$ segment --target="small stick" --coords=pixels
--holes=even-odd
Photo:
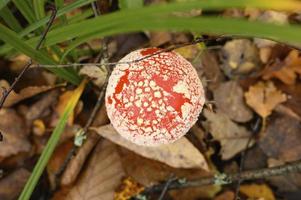
[[[281,175],[285,175],[285,174],[301,172],[301,160],[299,160],[294,162],[288,163],[284,165],[268,168],[252,170],[245,171],[241,173],[223,174],[225,173],[219,174],[214,175],[216,176],[201,178],[196,180],[186,181],[180,181],[179,179],[172,181],[169,185],[168,190],[194,187],[198,187],[208,185],[224,185],[233,183],[239,180],[248,180],[261,179]],[[151,187],[146,189],[142,194],[149,194],[153,192],[159,192],[163,191],[164,187],[165,187],[166,183],[162,183]]]
[[[28,69],[30,68],[33,62],[33,61],[31,58],[26,65],[24,67],[20,73],[15,79],[11,86],[8,89],[4,88],[3,89],[2,96],[0,100],[0,109],[2,108],[8,96],[14,88],[17,83]],[[38,43],[35,48],[37,50],[39,50],[41,48],[42,44],[46,37],[46,36],[50,29],[53,23],[57,13],[57,9],[53,6],[50,7],[52,13],[46,28],[43,33]]]

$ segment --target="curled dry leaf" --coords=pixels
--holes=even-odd
[[[85,66],[82,68],[81,69],[79,73],[81,74],[79,75],[84,75],[92,79],[93,84],[100,88],[104,83],[106,79],[107,73],[107,71],[104,66],[100,67],[95,65],[96,66],[92,66],[88,65],[90,66]]]
[[[59,93],[58,90],[51,90],[53,91],[46,92],[39,100],[29,107],[28,111],[25,114],[25,118],[29,121],[31,121],[39,118],[43,116],[42,115],[51,105],[55,104],[58,98]]]
[[[106,140],[103,140],[98,143],[94,151],[92,156],[87,165],[87,167],[77,182],[70,191],[65,199],[68,200],[113,200],[115,191],[120,183],[122,178],[125,174],[122,167],[121,163],[120,158],[116,150],[116,146],[112,143]]]
[[[13,200],[18,198],[19,194],[21,191],[30,175],[30,172],[23,168],[21,168],[13,172],[4,178],[2,179],[0,179],[0,199],[3,200]]]
[[[62,176],[61,180],[61,184],[64,185],[69,185],[73,183],[76,179],[87,157],[90,153],[99,140],[100,136],[94,133],[89,134],[89,135],[87,140],[79,150],[76,155],[69,163],[65,171]]]
[[[151,159],[157,160],[175,168],[201,168],[208,171],[208,165],[203,155],[184,137],[171,144],[166,145],[162,145],[155,147],[140,146],[133,143],[125,139],[114,129],[112,125],[107,125],[105,126],[101,126],[97,128],[91,128],[95,131],[102,136],[110,140],[115,143],[133,151],[138,154]]]
[[[11,92],[7,98],[4,104],[4,107],[10,107],[19,102],[26,99],[34,96],[41,93],[45,92],[59,86],[31,86],[23,89],[18,93],[17,93],[14,91]],[[7,90],[7,84],[3,85],[3,81],[2,83],[1,81],[0,86],[4,86]],[[2,95],[2,90],[0,87],[0,92]]]
[[[77,153],[69,163],[65,171],[62,176],[61,180],[61,184],[64,185],[69,185],[73,183],[77,178],[88,156],[95,146],[99,140],[100,136],[98,134],[94,133],[88,133],[88,138],[83,145],[78,151]],[[93,122],[93,125],[103,125],[105,124],[109,121],[105,110],[105,105],[102,105],[97,114]]]
[[[245,93],[246,102],[250,107],[254,109],[256,113],[258,113],[261,117],[265,118],[269,116],[272,112],[273,109],[279,104],[286,101],[287,98],[285,94],[284,94],[276,88],[272,82],[258,82],[258,83],[254,85],[249,88],[248,92]]]
[[[229,81],[224,83],[223,83],[215,90],[214,91],[214,98],[217,107],[220,111],[229,116],[229,118],[237,122],[246,122],[252,119],[252,112],[246,105],[244,101],[243,91],[236,81]]]
[[[282,63],[277,62],[267,70],[265,71],[263,75],[263,79],[268,80],[272,78],[276,78],[280,80],[284,83],[288,85],[292,85],[296,83],[297,74],[301,75],[301,56],[299,55],[299,51],[295,50],[292,50]]]
[[[31,145],[27,139],[28,129],[25,124],[21,117],[13,110],[11,109],[1,109],[0,112],[0,130],[3,135],[3,141],[0,142],[0,160],[1,162],[1,158],[5,158],[10,156],[15,155],[21,152],[29,152],[31,148]]]
[[[221,155],[223,160],[227,160],[231,158],[237,154],[238,153],[245,149],[249,139],[251,137],[251,133],[248,131],[243,127],[238,125],[232,121],[230,120],[228,116],[224,114],[219,112],[215,113],[206,110],[205,109],[204,114],[207,119],[207,120],[204,124],[208,129],[214,138],[216,140],[220,142],[221,146]],[[251,141],[250,145],[250,147],[252,143]]]

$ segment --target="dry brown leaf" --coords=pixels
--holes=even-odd
[[[127,140],[122,137],[118,133],[113,127],[112,125],[107,125],[105,126],[101,126],[97,128],[93,128],[91,129],[97,132],[97,133],[115,143],[133,151],[138,154],[151,159],[157,160],[175,168],[201,168],[209,171],[208,165],[203,155],[184,137],[171,144],[158,146],[159,147],[154,147],[140,146],[133,143]]]
[[[120,183],[122,178],[125,174],[123,170],[119,155],[116,150],[116,146],[112,143],[106,140],[101,140],[98,144],[93,152],[93,154],[87,165],[87,167],[82,174],[78,181],[70,191],[65,200],[113,200],[115,191]]]
[[[275,63],[276,67],[272,67],[266,71],[265,71],[263,75],[263,79],[268,80],[272,78],[276,78],[280,80],[284,83],[288,85],[292,85],[295,84],[297,76],[297,74],[301,75],[301,56],[299,55],[299,51],[295,50],[292,50],[282,63]],[[281,67],[278,67],[279,64],[281,64]],[[280,69],[272,69],[275,68],[277,67]]]
[[[138,182],[146,187],[150,187],[162,181],[168,180],[172,174],[178,178],[182,178],[185,180],[191,180],[214,175],[213,173],[200,169],[191,169],[173,168],[163,163],[143,157],[123,147],[119,147],[119,152],[123,166],[127,174],[132,177]],[[207,198],[211,199],[216,193],[220,191],[221,187],[216,185],[211,185],[209,186],[205,186],[193,188],[182,189],[178,189],[174,191],[170,192],[174,200],[193,200],[203,198],[207,199]]]
[[[27,138],[28,133],[28,129],[25,124],[21,117],[13,110],[11,109],[1,109],[0,112],[0,130],[3,135],[3,140],[0,144],[0,157],[5,158],[10,156],[15,155],[21,152],[29,152],[31,148],[31,144],[29,142]]]
[[[205,128],[206,126],[214,138],[216,140],[220,142],[221,146],[221,150],[220,154],[221,154],[223,160],[226,160],[231,158],[237,154],[238,153],[245,149],[249,139],[251,137],[251,133],[248,131],[243,127],[238,125],[232,121],[224,114],[219,112],[215,113],[206,110],[205,109],[204,114],[207,119],[207,120],[204,124]]]
[[[82,167],[88,156],[94,147],[97,143],[100,137],[98,134],[93,133],[89,133],[88,138],[83,145],[78,151],[76,155],[69,163],[63,175],[62,174],[61,184],[64,185],[69,185],[75,181],[82,168]],[[108,118],[106,112],[105,105],[102,105],[94,120],[93,125],[103,125],[107,123],[108,122]]]
[[[19,194],[23,188],[26,182],[30,175],[30,172],[23,168],[21,168],[13,172],[4,178],[2,179],[0,179],[0,199],[3,200],[13,200],[18,198]]]
[[[94,133],[89,134],[89,135],[87,140],[79,150],[74,158],[71,160],[62,176],[61,180],[61,184],[64,185],[69,185],[73,183],[76,179],[87,157],[90,153],[99,140],[100,136]]]
[[[260,139],[259,141],[259,145],[266,155],[272,158],[278,159],[284,162],[289,162],[301,159],[301,127],[300,123],[297,119],[290,117],[286,115],[277,115],[275,119],[271,120],[271,121],[267,126],[266,131]]]
[[[55,104],[58,98],[59,93],[58,90],[51,90],[53,91],[46,92],[39,100],[29,107],[29,108],[25,113],[25,118],[29,121],[31,121],[40,118],[45,112],[48,109],[53,105]]]
[[[56,179],[57,174],[61,168],[65,161],[67,157],[69,152],[71,149],[73,145],[73,143],[72,139],[61,144],[56,148],[49,161],[47,165],[47,171],[50,184],[51,188],[53,189],[57,186]]]
[[[224,192],[213,199],[216,200],[234,200],[235,196],[233,192],[231,191],[228,191]]]
[[[205,77],[209,80],[207,84],[208,84],[208,88],[211,90],[213,90],[217,88],[221,82],[223,82],[225,78],[223,73],[221,71],[218,61],[217,55],[210,51],[203,51],[201,55],[201,61],[199,65],[198,66],[196,62],[194,65],[194,66],[200,76],[200,72],[204,72]]]
[[[275,197],[270,187],[265,184],[251,184],[249,185],[242,185],[240,188],[240,192],[244,194],[250,198],[252,199],[256,199],[271,200],[275,200]]]
[[[102,87],[106,79],[107,74],[107,70],[103,67],[95,66],[97,65],[93,66],[89,65],[90,66],[85,66],[81,68],[79,73],[80,75],[84,75],[92,79],[93,84],[100,88]]]
[[[169,32],[160,32],[156,31],[158,32],[150,32],[150,46],[157,47],[165,44],[171,41],[172,39],[172,34]]]
[[[229,81],[224,83],[223,83],[215,90],[214,91],[214,99],[216,103],[217,108],[231,119],[237,122],[246,122],[252,119],[253,114],[251,110],[247,107],[244,101],[243,91],[236,81]]]
[[[14,91],[11,92],[7,98],[4,104],[4,107],[10,107],[19,102],[26,99],[34,96],[41,93],[45,92],[54,88],[58,86],[31,86],[23,89],[18,93],[17,93]],[[0,93],[2,90],[3,89],[0,89]],[[1,87],[3,85],[1,84],[0,84]],[[8,87],[6,86],[5,86],[6,88]]]
[[[249,88],[248,92],[245,93],[246,102],[250,107],[254,109],[256,113],[258,113],[261,117],[265,118],[269,116],[272,112],[272,111],[277,105],[286,101],[287,99],[286,95],[284,94],[276,88],[272,82],[258,82],[258,83],[254,85]]]

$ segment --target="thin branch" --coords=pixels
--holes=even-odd
[[[169,185],[168,190],[194,187],[198,187],[208,185],[224,185],[233,183],[239,180],[251,180],[268,178],[273,176],[284,175],[291,173],[301,172],[301,160],[299,160],[294,162],[279,166],[267,168],[245,171],[241,173],[223,174],[225,173],[219,174],[214,175],[216,176],[201,178],[196,180],[186,181],[181,180],[183,179],[178,179],[173,181]],[[143,194],[147,195],[148,194],[161,192],[165,188],[166,183],[162,183],[146,189]]]
[[[243,182],[241,178],[241,174],[244,168],[245,159],[246,153],[253,138],[252,135],[248,138],[248,139],[245,149],[242,151],[241,156],[240,162],[239,166],[238,177],[237,183],[235,191],[235,198],[233,199],[238,200],[239,198],[239,192],[241,183]]]
[[[20,73],[15,79],[11,86],[8,89],[4,88],[3,89],[2,96],[0,100],[0,109],[2,108],[8,96],[12,91],[17,83],[28,69],[30,68],[33,62],[33,61],[31,58],[26,65],[25,65]],[[44,41],[48,32],[49,32],[50,28],[51,27],[53,23],[57,13],[57,9],[55,7],[51,6],[50,8],[52,13],[46,28],[43,33],[38,43],[35,48],[37,50],[39,50],[41,48],[42,44]]]

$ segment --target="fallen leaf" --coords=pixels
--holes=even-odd
[[[296,83],[297,74],[301,75],[301,56],[299,55],[299,51],[295,50],[292,50],[288,55],[283,62],[277,62],[275,63],[266,70],[263,75],[263,79],[268,80],[272,78],[276,78],[280,80],[284,83],[288,85],[292,85]]]
[[[29,152],[31,148],[31,144],[29,142],[27,138],[28,134],[29,133],[24,121],[22,119],[14,110],[10,109],[1,109],[0,112],[0,131],[3,135],[3,141],[0,142],[0,158],[5,158],[23,152]]]
[[[21,101],[29,98],[41,93],[48,91],[57,87],[60,87],[58,86],[31,86],[23,89],[18,93],[17,93],[14,91],[11,92],[7,98],[4,104],[4,107],[10,107],[17,103]],[[2,89],[0,89],[1,95],[2,93]],[[7,86],[6,89],[8,89]]]
[[[244,101],[244,96],[242,88],[240,87],[236,81],[227,81],[229,82],[222,83],[217,89],[213,91],[214,93],[214,100],[218,109],[225,114],[229,116],[229,118],[237,122],[246,122],[252,119],[253,115],[251,110],[247,107]]]
[[[116,146],[112,143],[106,140],[101,140],[97,145],[95,149],[91,158],[87,164],[86,168],[79,179],[70,191],[65,200],[113,200],[115,191],[121,182],[122,177],[125,175],[121,163],[120,158],[116,150]]]
[[[238,153],[245,149],[249,139],[251,137],[251,133],[248,131],[243,127],[238,125],[232,121],[230,120],[228,116],[220,112],[214,113],[207,110],[204,110],[204,114],[208,121],[204,122],[204,126],[209,130],[215,140],[219,141],[221,145],[221,150],[220,154],[221,154],[223,160],[227,160],[231,158],[237,154]],[[253,145],[251,141],[250,146]]]
[[[228,191],[224,192],[213,199],[216,200],[234,200],[235,196],[233,192],[231,191]]]
[[[168,165],[177,168],[200,168],[208,170],[208,166],[206,161],[203,155],[184,137],[171,144],[158,146],[159,147],[152,147],[140,146],[133,143],[125,139],[114,129],[112,125],[108,125],[104,126],[96,127],[90,129],[93,130],[97,132],[97,133],[115,143],[131,150],[138,154],[148,158],[154,159],[167,164]]]
[[[81,147],[76,154],[76,155],[69,163],[65,171],[62,176],[61,180],[61,184],[64,185],[69,185],[73,183],[76,179],[81,170],[83,165],[91,151],[92,151],[94,146],[96,145],[99,140],[100,136],[94,133],[89,134],[88,138],[85,142]]]
[[[49,161],[47,165],[47,172],[51,188],[53,189],[56,188],[57,184],[56,180],[57,174],[60,170],[64,163],[67,158],[69,151],[72,149],[73,143],[72,139],[67,141],[61,144],[56,148]]]
[[[106,79],[107,75],[107,71],[104,66],[100,67],[95,65],[96,66],[92,66],[91,65],[87,66],[83,66],[80,70],[79,74],[82,75],[84,75],[92,79],[93,84],[100,88],[102,87]]]
[[[275,197],[270,187],[265,184],[252,184],[248,185],[241,185],[240,190],[240,192],[244,194],[250,198],[253,199],[257,199],[259,198],[265,200],[275,200]]]
[[[126,200],[131,198],[132,197],[137,195],[144,190],[144,187],[133,179],[132,177],[128,177],[124,179],[123,180],[121,186],[120,185],[114,196],[114,200]]]
[[[69,101],[71,97],[74,93],[74,91],[73,90],[70,90],[66,91],[62,94],[60,96],[57,104],[55,109],[57,114],[58,114],[57,118],[51,123],[55,126],[57,122],[56,119],[57,121],[62,114],[63,114],[64,110],[69,102]],[[74,125],[73,124],[76,113],[77,112],[75,112],[77,108],[76,107],[70,116],[67,124],[70,126]],[[78,102],[77,106],[79,104]]]
[[[248,92],[245,93],[246,102],[250,107],[254,109],[256,113],[258,113],[261,117],[265,118],[269,116],[274,108],[281,103],[285,102],[287,99],[286,95],[284,94],[276,88],[272,82],[258,82],[258,83],[254,85],[249,88]]]
[[[172,39],[172,34],[170,32],[166,32],[158,31],[160,32],[156,31],[158,32],[150,32],[150,46],[155,47],[157,47],[165,44],[171,41]]]
[[[244,170],[249,170],[265,168],[267,165],[267,157],[261,148],[257,144],[255,145],[245,153],[244,164]]]
[[[88,138],[80,149],[79,149],[77,153],[69,163],[65,171],[62,176],[61,180],[61,184],[64,185],[69,185],[73,183],[75,181],[91,151],[92,151],[94,147],[97,143],[101,137],[97,134],[88,132]],[[105,105],[102,105],[97,114],[93,122],[93,125],[103,125],[107,123],[109,121],[107,116],[106,113]]]
[[[201,62],[198,62],[201,64],[195,63],[194,66],[200,76],[200,72],[204,72],[205,77],[208,79],[208,83],[207,81],[208,87],[211,91],[212,90],[216,89],[219,85],[219,84],[225,80],[225,77],[221,70],[217,59],[218,59],[216,54],[210,51],[203,51],[201,55]]]
[[[193,168],[193,169],[173,168],[161,162],[143,157],[123,147],[119,147],[119,152],[123,166],[127,174],[132,177],[138,182],[146,187],[150,187],[160,182],[168,180],[173,174],[176,178],[180,178],[184,181],[196,179],[204,177],[212,176],[214,172],[209,172],[202,169]],[[216,185],[212,185],[208,186],[204,186],[193,188],[182,189],[178,189],[174,191],[170,191],[171,196],[176,200],[183,200],[181,199],[189,200],[193,200],[203,198],[207,198],[211,199],[216,193],[220,191],[221,187]]]
[[[2,179],[0,179],[0,199],[3,200],[13,200],[18,198],[19,194],[23,188],[26,182],[30,175],[30,172],[23,168],[20,168],[10,174],[4,178]]]
[[[260,139],[259,144],[261,148],[267,156],[276,159],[280,160],[284,162],[288,162],[297,160],[301,159],[301,126],[300,122],[296,119],[285,115],[278,115],[267,125],[266,131]]]
[[[59,93],[58,90],[54,90],[44,93],[41,98],[29,107],[25,114],[25,118],[29,121],[32,121],[41,117],[42,117],[43,113],[53,105],[55,104],[58,98]]]

